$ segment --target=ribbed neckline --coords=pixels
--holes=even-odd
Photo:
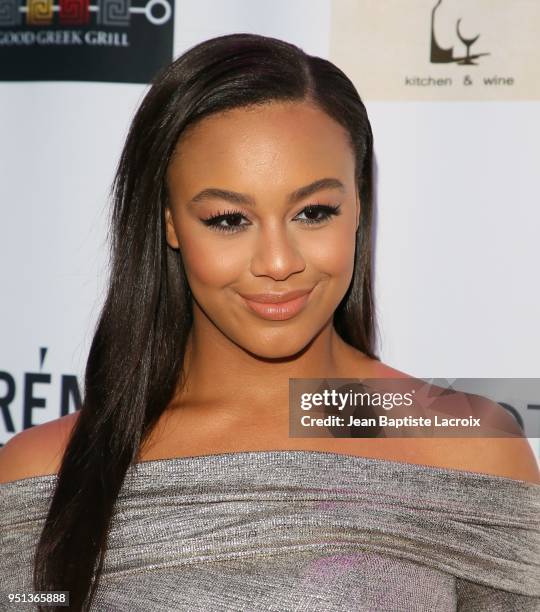
[[[448,478],[452,476],[477,482],[492,483],[502,486],[540,492],[540,484],[479,472],[420,464],[379,458],[326,451],[299,449],[291,449],[279,450],[257,450],[162,458],[138,462],[128,467],[127,474],[131,477],[168,473],[177,474],[182,472],[183,467],[192,470],[199,467],[208,469],[213,465],[222,467],[227,463],[234,465],[256,459],[258,465],[266,463],[271,466],[281,459],[294,459],[295,463],[307,465],[312,457],[330,463],[334,461],[363,465],[372,469],[379,467],[384,471],[394,471],[399,470],[413,475],[424,474]],[[0,489],[11,485],[54,482],[58,474],[47,474],[20,479],[0,484]]]

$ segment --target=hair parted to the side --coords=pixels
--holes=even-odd
[[[345,341],[376,360],[371,262],[372,240],[372,133],[365,107],[349,78],[330,61],[309,55],[291,43],[255,34],[240,33],[217,37],[195,45],[158,74],[135,115],[122,152],[111,191],[113,199],[110,230],[111,266],[106,298],[97,323],[86,366],[82,408],[63,457],[48,514],[36,550],[33,587],[38,591],[70,591],[70,610],[88,610],[94,600],[102,570],[113,509],[129,466],[136,462],[141,447],[176,392],[184,383],[183,361],[192,319],[191,297],[180,254],[166,244],[164,211],[168,198],[165,180],[166,170],[177,141],[187,127],[216,112],[275,101],[310,101],[347,129],[356,160],[356,178],[361,207],[352,283],[333,316],[336,330]],[[65,609],[52,605],[40,605],[40,611]]]

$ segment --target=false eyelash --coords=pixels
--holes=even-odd
[[[342,213],[340,212],[341,204],[336,205],[332,205],[319,203],[315,203],[308,205],[299,212],[301,213],[307,211],[314,212],[312,211],[322,212],[325,214],[324,218],[320,220],[305,220],[302,222],[309,224],[316,224],[321,223],[327,220],[332,216],[336,216]]]
[[[202,220],[204,224],[216,230],[230,233],[234,233],[238,231],[242,231],[247,226],[233,226],[227,227],[218,225],[218,222],[231,217],[243,217],[244,215],[239,210],[225,210],[217,213],[207,218]],[[301,222],[308,225],[319,224],[325,222],[332,216],[336,216],[340,214],[341,204],[335,205],[324,204],[316,202],[308,205],[301,210],[299,214],[307,211],[312,212],[317,211],[325,214],[322,219],[316,220],[302,220]]]

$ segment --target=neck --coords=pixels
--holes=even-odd
[[[324,327],[302,350],[293,355],[272,359],[258,356],[244,349],[227,337],[203,315],[194,315],[194,321],[187,344],[184,364],[187,381],[186,385],[175,404],[202,405],[269,406],[276,402],[288,402],[289,378],[338,378],[346,375],[344,371],[354,349],[346,344],[337,333],[331,319]]]

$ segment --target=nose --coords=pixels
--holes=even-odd
[[[277,223],[261,227],[251,261],[251,271],[254,276],[268,276],[276,280],[284,280],[294,273],[300,272],[305,269],[305,261],[295,241],[287,232],[286,228]]]

